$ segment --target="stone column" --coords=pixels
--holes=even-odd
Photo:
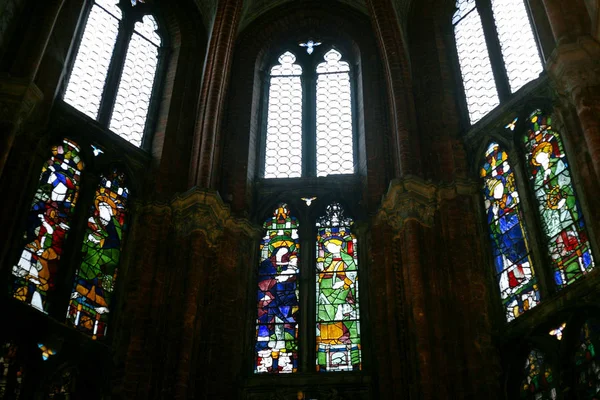
[[[20,41],[21,45],[7,77],[0,78],[0,175],[1,175],[15,138],[23,121],[29,117],[35,107],[42,99],[42,93],[33,82],[38,70],[56,21],[65,0],[49,0],[36,3],[33,11],[29,19],[29,28],[25,36],[12,39]]]
[[[586,28],[589,24],[589,16],[583,3],[564,0],[544,0],[544,2],[557,45],[547,63],[547,69],[559,92],[575,109],[579,117],[582,130],[597,179],[600,175],[600,43],[593,39]]]
[[[190,174],[190,186],[214,188],[217,173],[218,155],[221,122],[230,75],[235,42],[243,0],[223,0],[218,2],[216,14],[209,43],[197,116],[197,123],[194,135],[194,143],[192,149],[192,158]]]

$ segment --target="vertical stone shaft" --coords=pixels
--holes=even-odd
[[[231,67],[234,47],[242,5],[242,0],[224,0],[218,2],[216,14],[209,43],[207,58],[204,69],[203,84],[200,96],[192,155],[192,159],[190,175],[190,186],[195,186],[212,188],[215,183],[217,164],[216,160],[220,134],[219,133]]]

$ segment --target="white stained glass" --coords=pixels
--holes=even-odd
[[[157,31],[158,31],[158,26],[153,16],[149,15],[145,15],[143,18],[141,23],[139,22],[135,24],[135,31],[148,40],[157,46],[161,46],[161,38]]]
[[[452,23],[455,24],[472,10],[476,7],[476,5],[475,0],[458,0],[456,3],[456,10],[454,16],[453,14],[453,19]]]
[[[523,0],[492,0],[492,8],[493,12],[502,52],[511,90],[514,93],[527,83],[537,78],[543,70],[543,68],[525,5]]]
[[[131,143],[139,147],[141,144],[148,113],[158,61],[158,49],[156,45],[137,33],[140,27],[153,22],[153,20],[147,20],[145,16],[144,23],[136,22],[136,29],[132,36],[129,46],[113,112],[110,124],[110,129]]]
[[[480,17],[476,10],[473,10],[454,26],[455,36],[459,61],[471,124],[478,121],[499,104],[499,100],[484,35]]]
[[[95,4],[89,15],[77,55],[64,96],[64,101],[90,117],[96,119],[99,109],[105,82],[113,52],[118,32],[119,20]]]
[[[123,18],[122,17],[122,12],[119,6],[118,7],[119,1],[120,0],[95,0],[95,3],[99,5],[114,16],[115,17],[119,19]]]
[[[296,59],[292,53],[286,52],[279,59],[281,64],[271,68],[271,74],[269,92],[265,160],[265,178],[285,178],[300,177],[302,170],[302,87],[301,78],[302,68],[294,63]]]
[[[348,63],[341,61],[341,54],[333,49],[325,55],[326,62],[320,64],[317,68],[318,75],[317,82],[317,116],[316,137],[317,143],[317,176],[323,176],[339,174],[354,174],[353,136],[352,124],[351,89],[349,73],[336,71],[349,71]]]

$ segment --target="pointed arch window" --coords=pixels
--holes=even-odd
[[[553,292],[566,287],[590,272],[595,266],[594,258],[581,207],[578,201],[567,157],[560,134],[553,128],[551,116],[537,109],[520,123],[517,118],[507,126],[506,134],[517,143],[517,153],[523,153],[523,168],[515,171],[509,161],[509,154],[496,141],[489,144],[479,171],[483,182],[482,189],[493,258],[502,301],[509,322],[541,302],[540,286],[546,286],[546,292]],[[546,244],[539,255],[533,255],[529,245],[529,234],[536,236],[537,242]],[[526,202],[532,212],[526,222],[531,224],[527,230],[521,202]],[[539,281],[532,266],[535,261],[537,271],[540,267],[545,275],[553,278]],[[518,186],[525,190],[519,194]]]
[[[94,0],[89,12],[64,94],[64,101],[136,146],[141,148],[148,125],[153,94],[156,90],[156,74],[160,60],[161,37],[158,33],[157,21],[149,12],[145,3],[133,8],[129,1],[117,4],[117,0]]]
[[[524,0],[457,0],[455,13],[452,20],[459,63],[470,122],[474,124],[527,83],[537,78],[544,69],[534,36],[532,27]]]
[[[44,313],[63,321],[90,336],[95,340],[106,336],[113,300],[121,253],[127,229],[129,190],[126,175],[117,168],[98,175],[99,182],[94,193],[80,193],[82,188],[92,189],[95,175],[93,171],[84,176],[84,154],[99,156],[98,148],[92,145],[90,150],[86,152],[71,139],[65,139],[51,148],[51,157],[44,163],[27,221],[23,239],[24,245],[13,264],[11,293],[13,297]],[[70,235],[70,230],[81,227],[79,234]],[[70,288],[65,291],[65,285],[57,283],[67,281]],[[68,310],[65,317],[65,310],[68,301]]]
[[[263,152],[264,158],[261,174],[264,178],[291,178],[351,174],[355,172],[355,163],[353,116],[352,77],[350,64],[337,49],[332,48],[322,51],[310,47],[311,52],[293,51],[289,50],[282,53],[269,71],[268,99],[266,107],[266,118]]]
[[[358,271],[357,238],[352,232],[353,220],[345,215],[343,207],[336,201],[327,206],[324,216],[312,216],[312,224],[305,225],[304,233],[316,232],[316,257],[306,257],[301,261],[300,240],[310,243],[309,237],[301,238],[300,225],[287,204],[281,203],[264,224],[264,236],[260,244],[260,263],[258,269],[258,315],[256,323],[254,372],[258,374],[266,373],[279,374],[314,371],[323,372],[360,371],[362,364],[358,286]],[[309,343],[315,343],[314,354],[307,348],[301,349]],[[301,354],[307,355],[308,359],[301,363]],[[307,314],[307,310],[315,310],[314,316]]]

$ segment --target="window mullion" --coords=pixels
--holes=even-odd
[[[316,177],[316,73],[313,67],[305,69],[303,76],[303,161],[303,176]]]
[[[305,219],[300,227],[301,247],[300,286],[300,302],[301,306],[300,311],[299,340],[299,372],[305,372],[310,371],[312,356],[311,346],[312,328],[312,316],[314,309],[314,291],[311,291],[312,271],[313,255],[311,243],[312,233],[312,225]]]
[[[491,0],[477,0],[477,7],[482,21],[482,25],[487,46],[493,73],[499,98],[501,102],[506,101],[511,95],[511,91],[499,40],[491,5]]]
[[[116,99],[117,92],[125,62],[126,55],[134,28],[135,21],[126,15],[119,23],[119,30],[114,51],[111,60],[102,96],[98,118],[99,123],[103,126],[108,127],[109,125]]]

